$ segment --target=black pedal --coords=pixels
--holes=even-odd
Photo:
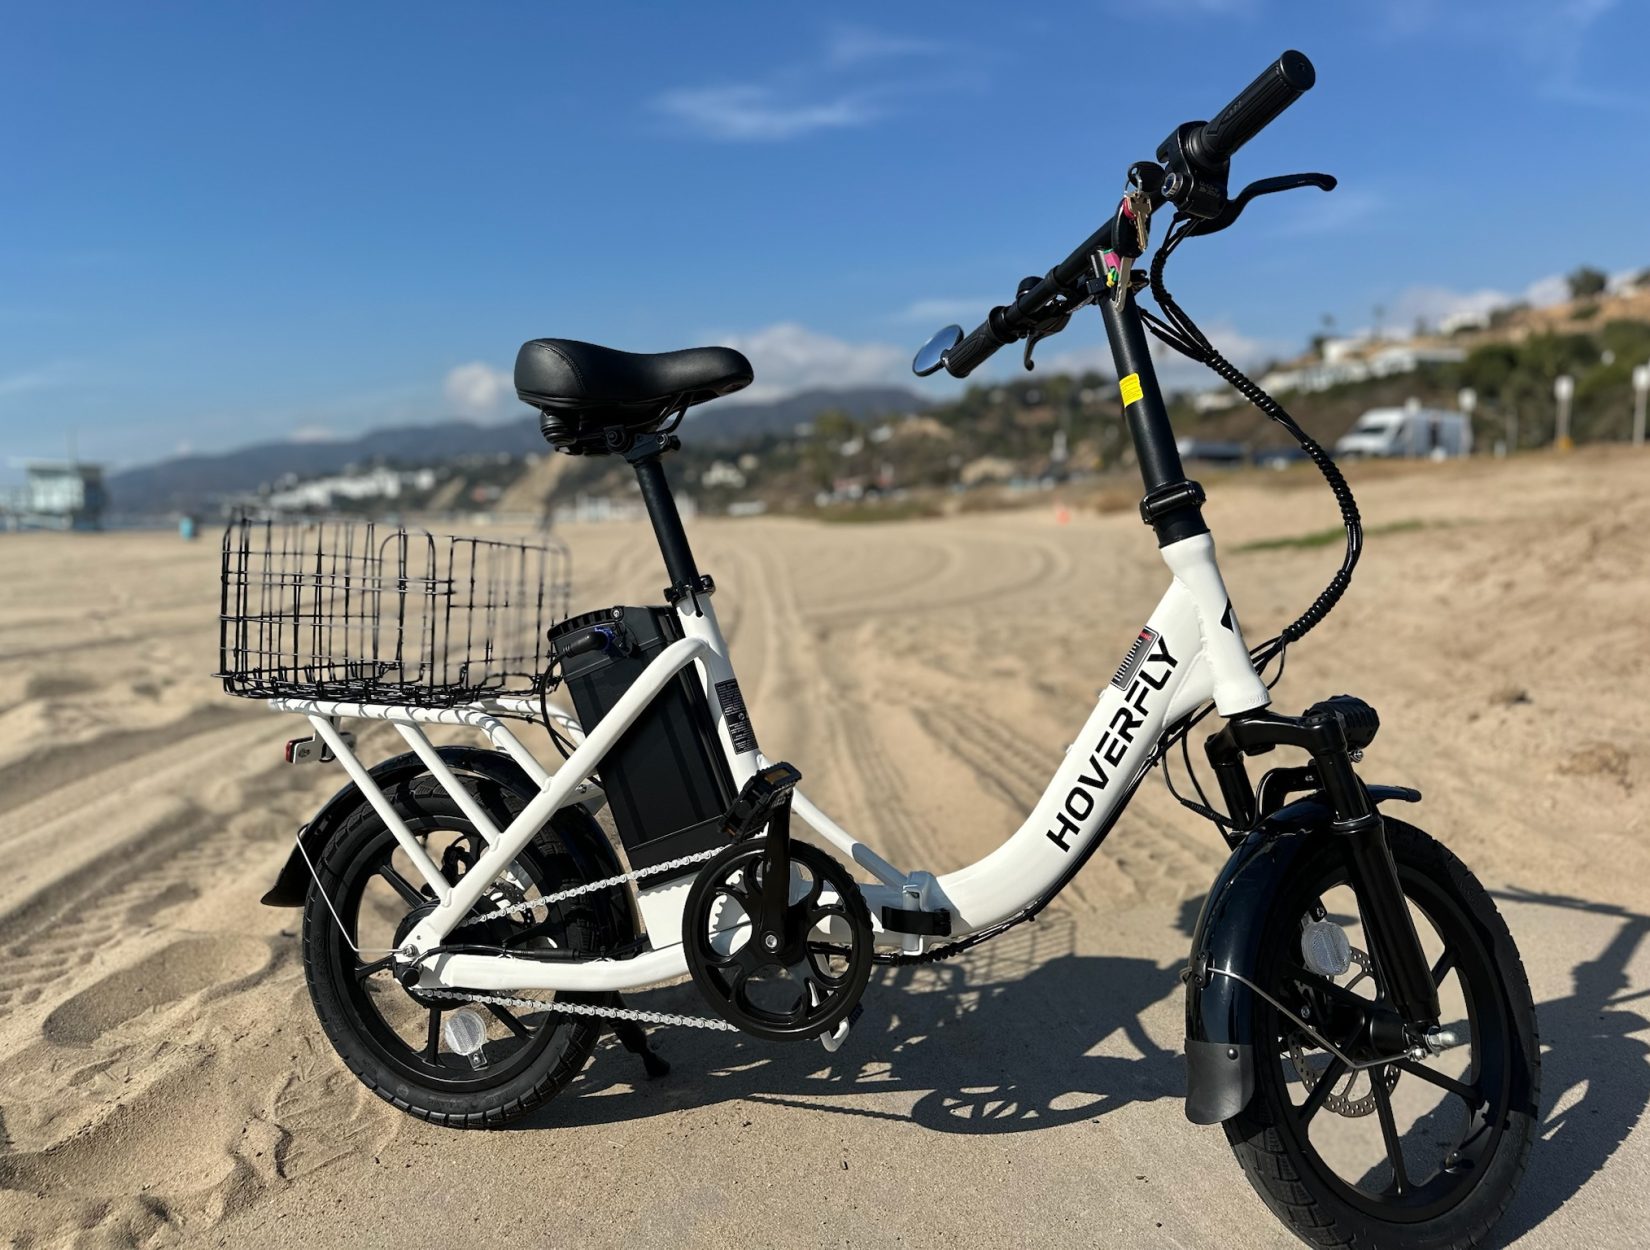
[[[729,809],[724,821],[724,831],[736,840],[751,836],[766,826],[775,810],[787,802],[801,777],[800,771],[788,762],[772,764],[753,775],[743,786]]]

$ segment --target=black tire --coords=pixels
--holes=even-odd
[[[565,1088],[589,1060],[605,1024],[598,1018],[548,1012],[520,1017],[513,1010],[449,1000],[422,1003],[397,984],[388,968],[362,976],[361,971],[382,960],[374,953],[398,941],[369,937],[362,911],[369,882],[382,879],[376,864],[394,865],[395,837],[365,801],[326,845],[304,905],[302,943],[305,976],[317,1016],[335,1051],[369,1090],[407,1113],[447,1127],[497,1128],[539,1107]],[[532,941],[594,953],[614,947],[627,909],[617,889],[588,894],[467,935],[467,940],[511,945],[513,934],[529,934]],[[543,895],[592,879],[602,870],[569,848],[591,846],[586,836],[603,836],[583,808],[569,808],[557,813],[513,865]],[[479,847],[479,833],[432,777],[421,776],[391,788],[386,796],[408,828],[429,846]],[[488,1069],[464,1071],[464,1057],[441,1053],[443,1016],[467,1008],[492,1015],[488,1028],[515,1020],[499,1041],[487,1040]],[[523,806],[517,797],[489,780],[464,780],[497,827],[503,828]],[[408,1043],[391,1018],[422,1010],[428,1013],[428,1041],[423,1049]],[[418,907],[405,892],[417,875],[401,871],[399,906],[410,912]],[[327,906],[329,897],[363,953],[358,957]],[[566,994],[558,1000],[604,1005],[614,996]],[[462,873],[464,849],[441,865],[451,880]]]
[[[1256,1092],[1244,1110],[1224,1127],[1243,1170],[1268,1206],[1304,1242],[1325,1248],[1453,1250],[1479,1245],[1507,1207],[1526,1167],[1536,1127],[1540,1067],[1535,1012],[1524,967],[1506,926],[1484,888],[1449,850],[1416,827],[1388,818],[1385,823],[1390,848],[1419,931],[1431,927],[1436,946],[1435,981],[1467,1009],[1471,1049],[1446,1051],[1436,1062],[1466,1063],[1451,1092],[1436,1083],[1440,1070],[1414,1062],[1335,1076],[1336,1063],[1314,1046],[1331,1094],[1309,1110],[1307,1074],[1300,1072],[1303,1034],[1274,1007],[1255,996]],[[1328,835],[1303,851],[1271,914],[1259,965],[1263,985],[1290,1003],[1289,983],[1302,984],[1301,924],[1328,895],[1350,901],[1342,848]],[[1325,1116],[1330,1133],[1372,1132],[1387,1161],[1350,1180],[1325,1158]],[[1439,1108],[1415,1119],[1406,1135],[1399,1132],[1393,1103],[1405,1081],[1410,1100],[1438,1098]],[[1429,1174],[1414,1158],[1429,1151],[1438,1154],[1438,1170]],[[1384,996],[1378,967],[1365,971],[1377,997]],[[1339,1110],[1327,1109],[1343,1078]]]

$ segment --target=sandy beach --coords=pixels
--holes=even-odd
[[[1045,917],[954,963],[873,977],[863,1022],[840,1054],[683,1030],[653,1034],[674,1073],[653,1083],[610,1038],[569,1093],[507,1132],[462,1134],[406,1118],[358,1087],[316,1026],[297,957],[296,913],[259,906],[299,824],[344,779],[336,768],[285,766],[280,752],[298,724],[224,694],[214,680],[219,552],[213,532],[191,545],[170,534],[0,535],[0,1235],[11,1246],[547,1245],[1294,1246],[1249,1187],[1220,1133],[1184,1121],[1180,971],[1200,899],[1225,858],[1221,840],[1150,779],[1108,843]],[[1543,1123],[1525,1184],[1499,1231],[1506,1245],[1641,1246],[1650,1212],[1650,948],[1650,455],[1602,449],[1361,473],[1355,480],[1372,536],[1357,581],[1339,612],[1292,653],[1276,701],[1287,712],[1345,690],[1374,702],[1385,725],[1362,772],[1425,792],[1410,816],[1454,848],[1493,891],[1521,946],[1535,992],[1544,1049]],[[799,764],[811,798],[904,866],[946,871],[977,858],[1017,827],[1167,579],[1133,511],[1056,518],[1049,506],[887,526],[721,519],[692,526],[765,751]],[[1267,636],[1315,595],[1339,559],[1336,545],[1253,545],[1305,536],[1336,523],[1326,491],[1293,471],[1204,478],[1227,579],[1252,640]],[[645,529],[615,524],[571,531],[575,609],[656,600],[664,575]],[[638,997],[641,1007],[698,1010],[685,985]],[[360,746],[368,759],[395,749],[375,731]]]

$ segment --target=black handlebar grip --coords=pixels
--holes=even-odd
[[[1228,158],[1255,136],[1315,83],[1315,70],[1309,59],[1299,51],[1289,50],[1284,53],[1198,132],[1189,138],[1187,146],[1194,158],[1214,165]]]
[[[1369,746],[1377,734],[1380,723],[1377,711],[1362,700],[1351,695],[1337,695],[1314,704],[1303,713],[1304,718],[1326,713],[1338,714],[1344,726],[1349,748],[1353,750],[1363,750]]]
[[[945,354],[944,363],[947,373],[956,378],[967,377],[972,371],[987,360],[1004,344],[993,331],[989,318]]]

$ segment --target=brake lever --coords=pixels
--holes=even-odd
[[[1052,321],[1033,331],[1027,336],[1023,356],[1024,367],[1028,372],[1034,369],[1033,353],[1037,343],[1058,333],[1066,327],[1071,318],[1071,313],[1067,311]]]
[[[1261,179],[1250,184],[1228,202],[1225,208],[1213,217],[1200,220],[1188,231],[1188,235],[1199,236],[1215,233],[1232,225],[1250,201],[1258,197],[1306,187],[1315,187],[1326,192],[1332,191],[1337,185],[1337,178],[1321,173],[1301,173]]]

